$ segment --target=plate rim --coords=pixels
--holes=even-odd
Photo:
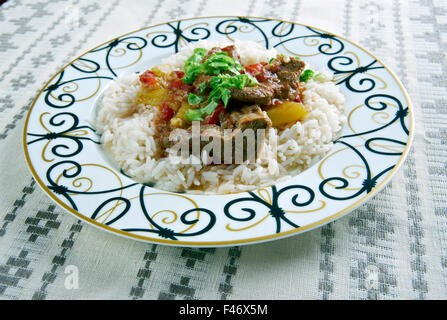
[[[166,21],[144,27],[119,35],[100,44],[84,52],[66,64],[53,75],[43,86],[35,97],[28,110],[23,129],[22,145],[28,169],[44,193],[54,201],[63,209],[75,217],[86,223],[99,229],[122,237],[148,243],[154,243],[178,247],[221,247],[245,245],[253,244],[282,239],[303,233],[325,225],[342,217],[348,214],[376,195],[389,183],[406,159],[413,144],[415,123],[413,105],[410,96],[400,80],[392,69],[368,50],[344,37],[320,28],[297,22],[275,18],[239,15],[216,15],[214,16],[204,16],[178,19]],[[31,162],[26,142],[28,123],[35,104],[42,93],[52,80],[75,61],[92,51],[102,46],[119,38],[147,29],[171,23],[185,21],[204,19],[212,19],[214,18],[237,18],[260,19],[282,22],[303,26],[318,30],[333,35],[338,38],[351,44],[377,60],[392,77],[396,82],[404,96],[408,107],[409,121],[409,130],[408,139],[405,148],[400,157],[385,179],[376,186],[368,193],[347,207],[325,218],[307,225],[302,226],[287,231],[249,238],[235,240],[213,241],[194,241],[174,240],[155,238],[135,234],[114,228],[98,222],[86,216],[70,207],[54,195],[43,182],[38,175]]]

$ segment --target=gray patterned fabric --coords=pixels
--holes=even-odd
[[[431,0],[394,1],[250,0],[205,1],[201,0],[103,1],[69,0],[10,0],[0,7],[0,252],[0,299],[447,299],[447,120],[447,2]],[[346,37],[368,49],[396,72],[412,98],[416,121],[414,145],[405,163],[385,189],[357,210],[331,224],[287,239],[249,246],[199,249],[168,247],[129,240],[99,230],[79,221],[56,206],[40,189],[28,171],[22,149],[22,131],[25,117],[30,105],[46,81],[70,60],[98,44],[124,33],[152,24],[174,19],[212,15],[242,15],[279,18],[315,26]]]

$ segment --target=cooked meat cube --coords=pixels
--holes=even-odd
[[[268,70],[274,73],[279,81],[280,85],[276,88],[275,93],[275,98],[282,99],[287,99],[294,100],[298,94],[298,84],[300,75],[303,70],[305,65],[302,61],[292,58],[288,58],[287,60],[282,56],[278,56],[273,62],[265,67]]]
[[[281,82],[284,83],[288,84],[296,88],[296,83],[299,81],[300,73],[296,72],[284,71],[279,71],[276,75]]]
[[[303,61],[290,57],[288,61],[287,62],[281,57],[283,59],[279,59],[282,61],[279,72],[294,72],[300,74],[304,70],[305,64]]]
[[[222,49],[218,47],[213,47],[213,48],[209,50],[207,54],[203,57],[201,61],[202,63],[204,62],[212,55],[219,52],[222,52]]]
[[[199,85],[210,80],[212,76],[204,74],[199,74],[193,83],[193,86],[196,91],[200,90],[199,89]]]
[[[268,70],[276,74],[278,78],[282,82],[287,83],[294,88],[296,88],[296,84],[299,80],[300,75],[302,72],[305,66],[304,62],[301,61],[294,58],[288,58],[287,60],[282,56],[278,56],[273,62],[265,67]]]
[[[231,97],[238,101],[250,103],[250,104],[267,105],[271,104],[275,94],[275,90],[279,88],[277,84],[270,82],[261,83],[255,86],[248,86],[241,89],[235,87],[231,88]]]
[[[266,69],[274,73],[288,72],[297,73],[298,73],[298,77],[304,69],[305,65],[306,64],[302,61],[291,57],[284,58],[286,57],[279,55],[278,57],[269,64],[265,66]]]
[[[247,160],[254,161],[258,157],[266,137],[266,132],[271,126],[271,122],[266,113],[260,109],[259,105],[245,106],[239,110],[235,110],[228,113],[221,113],[220,118],[220,124],[222,129],[233,129],[234,134],[232,150],[233,154],[233,160],[237,160],[236,155],[242,156],[243,160]],[[247,133],[246,129],[253,129],[252,139],[255,141],[248,141],[250,135],[246,135],[245,140],[242,136],[242,144],[233,143],[237,140],[237,136]],[[265,131],[258,131],[258,129],[262,129]],[[250,142],[253,146],[248,146]]]
[[[234,45],[230,45],[223,48],[222,47],[222,51],[227,52],[230,57],[234,58],[238,61],[240,61],[240,56],[238,52],[236,47]]]
[[[195,135],[196,133],[191,125],[188,129],[176,129],[171,132],[169,136],[166,140],[170,142],[165,146],[169,148],[177,144],[185,145],[188,146],[188,157],[193,151],[193,139],[201,138],[196,140],[199,141],[199,151],[203,149],[203,148],[209,141],[208,139],[215,137],[221,139],[221,128],[216,125],[200,125],[200,131],[198,132],[198,136]],[[200,152],[199,154],[195,154],[196,156],[200,156]]]
[[[295,100],[297,96],[299,93],[297,85],[292,85],[286,82],[282,82],[281,86],[279,86],[275,92],[275,98],[280,99],[286,100],[287,99],[291,100]]]
[[[224,163],[225,158],[224,155],[224,146],[229,143],[233,144],[233,133],[225,133],[220,126],[212,124],[210,125],[200,125],[199,131],[195,133],[194,126],[190,127],[187,129],[177,129],[173,131],[169,140],[170,144],[171,152],[174,151],[175,155],[187,158],[191,155],[193,155],[199,159],[202,159],[202,155],[205,149],[211,160],[208,164],[217,164]],[[220,145],[216,145],[217,150],[213,150],[213,145],[220,142]],[[214,151],[218,152],[220,154],[214,154]]]
[[[202,152],[206,150],[211,160],[210,164],[229,163],[227,162],[235,163],[239,161],[255,161],[260,152],[265,139],[265,131],[258,131],[258,129],[267,129],[271,126],[271,122],[267,115],[256,105],[253,106],[243,107],[242,109],[228,113],[221,117],[221,125],[201,125],[198,136],[192,126],[186,130],[177,130],[172,133],[178,138],[174,139],[170,138],[170,148],[179,142],[178,151],[185,150],[188,152],[187,156],[192,154],[201,159]],[[245,131],[252,128],[253,132]],[[233,129],[229,131],[224,129]]]
[[[258,105],[253,105],[244,107],[239,110],[235,110],[228,113],[220,113],[220,124],[223,129],[233,129],[240,128],[242,131],[248,128],[250,128],[254,130],[259,129],[267,129],[272,125],[270,120],[264,111],[262,111]]]
[[[171,143],[169,139],[169,135],[172,129],[168,124],[168,123],[164,121],[160,121],[157,126],[158,136],[159,136],[158,141],[158,142],[162,147],[163,150],[168,147],[169,147]]]
[[[248,103],[263,105],[271,105],[274,98],[294,100],[298,93],[298,81],[305,64],[301,61],[293,58],[286,59],[279,55],[273,62],[265,66],[266,73],[270,76],[264,77],[266,81],[261,81],[259,85],[248,87],[244,87],[243,89],[233,88],[231,97],[235,100]]]
[[[208,51],[208,53],[203,57],[202,62],[204,62],[213,54],[220,52],[227,52],[228,56],[229,56],[236,59],[238,61],[240,61],[240,57],[236,47],[234,45],[230,45],[223,48],[215,47]]]
[[[215,53],[220,52],[227,52],[229,56],[239,60],[239,56],[240,57],[236,47],[233,45],[229,45],[223,48],[217,47],[213,47],[205,56],[202,61],[204,61],[210,56]]]

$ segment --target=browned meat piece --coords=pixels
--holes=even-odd
[[[267,81],[255,86],[248,86],[241,89],[235,87],[231,88],[231,97],[238,101],[250,103],[250,104],[267,105],[271,104],[275,94],[275,91],[279,89],[279,87],[275,82]]]
[[[298,81],[305,64],[301,61],[293,58],[286,60],[283,56],[279,56],[273,62],[265,66],[265,73],[264,80],[258,85],[250,87],[244,87],[243,89],[233,88],[231,97],[235,100],[252,104],[267,105],[272,104],[274,98],[281,99],[287,99],[294,100],[298,93]]]
[[[224,163],[229,164],[240,163],[247,160],[250,162],[255,161],[261,150],[266,134],[266,130],[271,126],[271,122],[267,115],[257,105],[245,107],[227,114],[222,120],[221,126],[215,125],[201,125],[199,130],[196,132],[194,127],[191,127],[186,130],[176,130],[172,132],[176,138],[170,137],[171,144],[170,147],[176,146],[175,148],[178,155],[188,156],[192,154],[201,159],[201,156],[205,150],[211,159],[210,164],[219,164]],[[181,154],[182,150],[188,154]],[[263,128],[263,131],[258,130]]]
[[[299,81],[300,73],[294,72],[284,71],[280,71],[276,74],[278,78],[282,83],[286,83],[292,86],[296,87],[296,83]]]
[[[235,110],[228,113],[220,113],[220,124],[223,129],[233,129],[240,128],[242,131],[248,128],[250,128],[254,130],[259,129],[268,129],[271,125],[271,121],[268,117],[264,111],[262,111],[258,105],[254,105],[250,106],[245,106],[239,110]]]
[[[278,77],[283,81],[287,81],[291,80],[298,81],[300,75],[304,69],[305,65],[303,61],[290,57],[285,58],[284,56],[278,55],[276,59],[269,64],[265,66],[266,70],[267,70],[278,75]]]
[[[234,45],[230,45],[225,47],[224,48],[214,47],[210,50],[208,52],[203,58],[202,61],[202,63],[206,61],[211,55],[220,52],[227,52],[228,56],[229,56],[236,59],[238,61],[240,61],[240,56],[238,52],[236,47]]]
[[[281,56],[280,61],[281,59],[281,63],[279,72],[292,72],[300,74],[304,70],[305,64],[303,61],[290,57],[288,61],[284,61],[286,60]]]
[[[170,134],[172,129],[170,125],[167,122],[163,121],[159,121],[159,122],[156,127],[158,133],[158,137],[159,137],[157,142],[162,146],[163,153],[159,156],[165,157],[164,150],[170,146],[171,144],[169,137]]]
[[[230,57],[234,58],[238,61],[240,62],[240,56],[238,52],[236,47],[234,45],[230,45],[223,48],[222,47],[222,51],[227,52]]]
[[[266,136],[266,132],[271,126],[271,121],[265,112],[261,110],[258,105],[254,105],[250,106],[246,106],[238,110],[234,110],[228,113],[220,113],[220,125],[223,130],[228,129],[232,129],[231,143],[232,157],[233,163],[239,159],[245,161],[247,160],[252,161],[256,160],[261,151]]]
[[[199,89],[199,85],[204,82],[208,81],[212,78],[211,77],[210,75],[203,74],[199,74],[193,83],[193,86],[196,91],[200,90]]]
[[[179,156],[183,158],[189,158],[190,155],[193,155],[199,159],[202,159],[202,155],[205,150],[210,157],[215,157],[217,158],[205,164],[210,164],[212,163],[217,164],[224,163],[224,147],[225,143],[231,142],[233,138],[231,133],[225,133],[219,125],[200,125],[197,131],[194,125],[186,129],[177,129],[172,132],[169,138],[170,143],[168,146],[175,156]],[[213,145],[216,141],[222,143],[217,146],[217,150],[212,149]]]
[[[213,54],[218,52],[222,52],[222,49],[218,47],[214,47],[208,51],[206,55],[202,58],[201,62],[203,63],[204,62]]]
[[[280,84],[275,91],[275,98],[282,99],[287,99],[294,100],[298,94],[298,86],[299,78],[305,66],[304,62],[291,57],[286,60],[283,56],[278,56],[273,62],[265,67],[265,69],[275,74]]]
[[[286,82],[282,82],[281,85],[276,88],[274,97],[278,99],[284,99],[295,100],[297,96],[299,93],[298,88],[296,85],[292,85]]]

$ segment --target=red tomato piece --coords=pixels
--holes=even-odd
[[[271,78],[271,76],[272,76],[270,72],[263,70],[265,71],[258,74],[255,76],[258,81],[259,82],[263,82]]]
[[[181,71],[176,71],[178,70],[172,72],[178,77],[176,78],[182,79],[185,75],[185,73]]]
[[[257,64],[250,65],[246,67],[245,66],[245,70],[250,74],[253,76],[264,71],[264,67],[263,64],[259,63]]]
[[[282,102],[282,101],[276,98],[273,99],[273,104],[275,105],[283,103]]]
[[[203,124],[217,124],[219,121],[219,114],[225,111],[225,106],[221,104],[214,110],[214,112],[210,115],[209,115],[204,119]]]
[[[144,73],[139,76],[140,80],[143,84],[151,85],[155,85],[157,83],[156,79],[156,75],[150,70],[146,70]]]
[[[185,83],[180,79],[179,80],[175,80],[170,83],[169,82],[168,89],[177,89],[187,91],[189,92],[192,91],[193,88],[194,87]]]
[[[271,78],[271,73],[266,70],[265,71],[264,65],[266,65],[266,63],[262,62],[261,63],[250,65],[246,67],[245,68],[245,69],[248,73],[256,78],[259,82],[263,82]]]
[[[166,102],[163,102],[161,110],[162,116],[162,120],[167,121],[169,121],[174,115],[174,110],[171,108],[169,106]]]
[[[230,46],[227,46],[221,49],[223,52],[228,52],[232,50],[233,46],[229,45]]]

